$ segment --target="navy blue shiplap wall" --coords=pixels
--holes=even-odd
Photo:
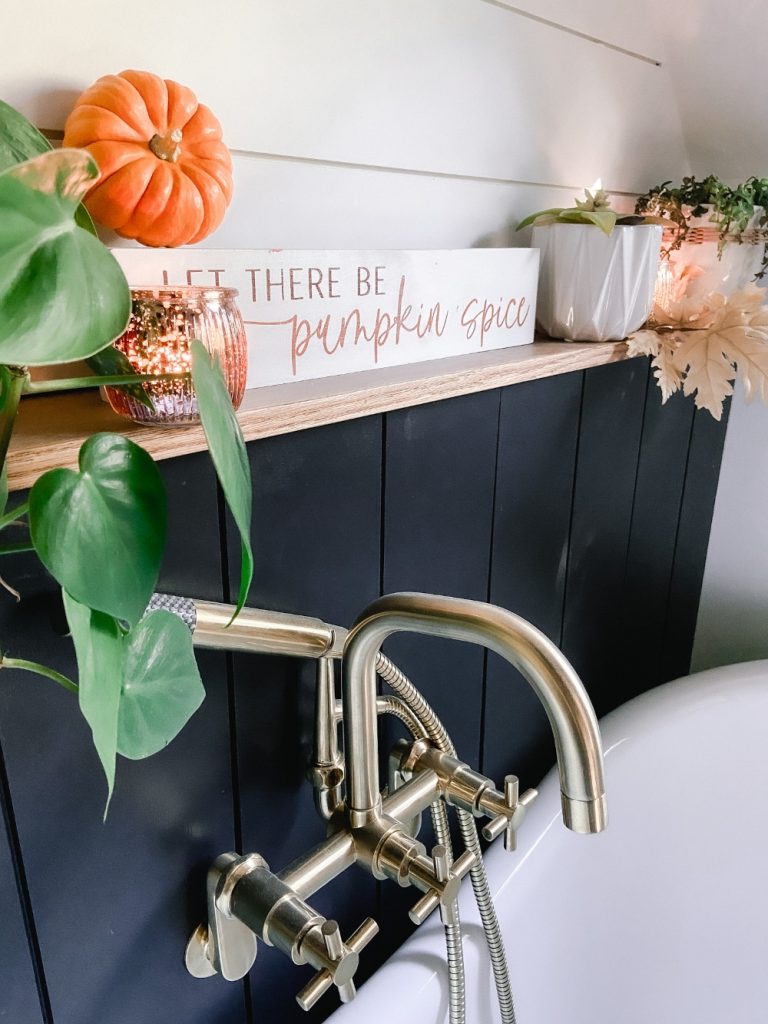
[[[677,397],[662,409],[645,361],[636,360],[253,443],[248,447],[255,489],[253,535],[258,567],[249,603],[347,624],[380,592],[411,588],[495,601],[531,619],[562,646],[581,674],[600,714],[688,668],[725,427]],[[186,936],[203,913],[205,869],[218,852],[259,850],[277,871],[325,835],[304,776],[312,733],[313,666],[286,659],[207,653],[199,658],[209,697],[180,738],[148,763],[121,762],[109,820],[101,824],[104,788],[96,756],[72,698],[44,680],[7,671],[0,677],[0,914],[0,1020],[18,1024],[157,1024],[170,1019],[205,1024],[306,1020],[292,999],[309,973],[263,946],[247,984],[192,980],[181,965]],[[505,664],[475,648],[426,638],[397,637],[388,650],[426,693],[452,732],[460,754],[496,777],[514,769],[525,785],[534,784],[555,758],[546,718],[529,690]],[[162,463],[170,500],[170,539],[161,587],[169,591],[224,600],[237,583],[237,540],[222,508],[206,455]],[[75,672],[70,640],[63,636],[55,585],[33,558],[16,555],[3,563],[3,574],[25,595],[20,605],[0,598],[2,649]],[[361,976],[375,968],[404,936],[407,897],[353,869],[313,900],[349,932],[368,914],[382,921],[382,934],[364,953]],[[329,996],[309,1017],[320,1021],[334,1004]]]

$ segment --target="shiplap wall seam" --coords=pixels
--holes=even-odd
[[[244,149],[229,148],[233,157],[321,166],[327,168],[338,168],[377,173],[404,175],[507,186],[559,189],[578,192],[585,186],[582,184],[570,184],[457,173],[430,169],[422,169],[402,166],[374,164],[268,152]],[[64,135],[62,130],[38,127],[38,130],[51,142],[61,142]],[[604,186],[612,195],[634,198],[640,193],[611,188],[608,182]]]
[[[579,30],[559,22],[538,15],[507,3],[502,0],[479,0],[482,2],[554,29],[595,44],[606,47],[616,52],[648,64],[658,67],[662,67],[662,61],[653,57],[623,47],[604,39]]]
[[[314,165],[319,165],[324,167],[349,169],[369,172],[404,175],[498,185],[568,190],[578,192],[584,187],[583,183],[572,184],[509,178],[403,166],[378,164],[274,153],[232,149],[231,153],[236,156]],[[612,188],[608,182],[604,187],[613,195],[636,197],[640,193]]]

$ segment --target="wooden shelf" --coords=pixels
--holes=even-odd
[[[625,343],[575,343],[538,341],[530,345],[397,367],[257,389],[248,392],[237,416],[248,441],[441,400],[526,381],[602,365],[627,358]],[[30,487],[41,473],[56,467],[76,467],[78,450],[85,439],[98,431],[119,431],[140,444],[158,460],[201,451],[207,447],[201,426],[163,427],[140,426],[117,416],[93,391],[48,396],[30,397],[23,399],[9,454],[9,484],[12,490]]]

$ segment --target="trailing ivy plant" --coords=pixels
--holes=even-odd
[[[150,454],[121,434],[101,433],[88,438],[80,449],[78,469],[61,468],[44,473],[34,484],[26,501],[8,510],[6,459],[21,395],[108,383],[129,388],[143,403],[151,401],[142,383],[160,378],[138,374],[110,343],[124,331],[130,314],[130,289],[116,260],[99,239],[80,200],[100,172],[88,152],[69,149],[55,151],[23,116],[0,102],[0,484],[0,555],[32,549],[60,586],[78,663],[78,682],[36,661],[0,653],[0,665],[38,673],[77,695],[107,780],[107,808],[114,788],[117,753],[138,760],[159,751],[176,736],[205,697],[188,629],[180,619],[164,610],[145,612],[158,580],[166,532],[166,498],[160,474]],[[251,482],[245,447],[220,368],[199,342],[192,342],[192,372],[202,423],[222,489],[241,536],[243,556],[237,611],[243,606],[254,570],[250,544]],[[29,368],[62,363],[87,359],[96,375],[62,382],[31,382]],[[25,539],[3,543],[13,525],[15,539],[25,526]]]
[[[665,224],[673,230],[674,237],[668,251],[679,249],[691,230],[691,221],[708,213],[710,220],[719,233],[718,252],[720,256],[730,240],[740,241],[754,215],[756,206],[760,211],[757,227],[761,229],[768,226],[768,178],[751,177],[737,186],[729,186],[712,174],[701,180],[691,176],[683,178],[679,186],[668,180],[653,187],[637,199],[636,214],[652,215],[664,218]],[[762,279],[768,270],[768,243],[764,249],[763,262],[757,277]]]

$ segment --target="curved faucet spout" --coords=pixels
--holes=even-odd
[[[361,824],[380,808],[376,699],[376,655],[388,635],[401,631],[441,636],[486,647],[510,662],[530,684],[546,711],[555,740],[561,788],[563,820],[568,827],[577,832],[600,832],[606,825],[602,746],[595,713],[578,675],[557,647],[529,622],[500,607],[470,600],[415,593],[398,593],[381,598],[368,607],[349,634],[344,650],[344,716],[347,801],[352,825]]]

